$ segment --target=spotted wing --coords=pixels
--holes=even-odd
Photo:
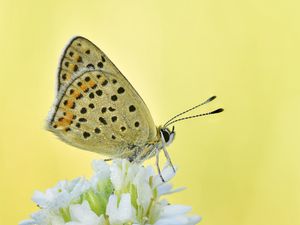
[[[74,146],[91,151],[116,157],[126,157],[131,146],[142,146],[152,140],[156,137],[156,129],[148,109],[142,100],[127,80],[119,73],[113,74],[100,70],[84,70],[74,76],[60,91],[58,95],[58,100],[54,105],[49,117],[48,124],[48,129],[57,135],[64,141]]]
[[[87,67],[91,69],[102,69],[109,72],[115,74],[120,72],[116,67],[102,51],[95,45],[84,37],[77,36],[72,38],[65,48],[59,64],[57,82],[57,89],[58,91],[66,84],[78,73],[83,69]]]

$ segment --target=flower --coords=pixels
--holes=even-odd
[[[40,210],[32,214],[30,220],[23,221],[18,225],[120,225],[124,224],[129,225],[190,225],[197,224],[200,220],[200,216],[191,216],[186,213],[191,212],[191,207],[180,205],[171,205],[161,196],[183,190],[182,188],[174,189],[168,181],[172,179],[175,174],[170,166],[166,166],[162,171],[162,175],[167,182],[162,182],[160,176],[156,174],[152,166],[144,167],[141,165],[131,163],[124,159],[116,159],[110,165],[102,160],[94,160],[93,165],[94,175],[88,180],[84,178],[79,178],[69,181],[61,181],[55,187],[48,189],[44,192],[36,191],[31,199],[40,207]]]

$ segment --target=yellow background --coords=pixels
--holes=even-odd
[[[91,175],[90,161],[100,157],[96,154],[76,149],[60,141],[52,134],[43,129],[46,116],[54,99],[55,77],[59,57],[66,42],[74,35],[83,35],[102,48],[130,81],[146,102],[158,126],[175,114],[204,100],[211,95],[218,95],[217,100],[196,112],[204,112],[222,106],[226,111],[218,115],[182,122],[176,125],[177,136],[169,151],[174,162],[180,169],[173,183],[177,186],[187,186],[188,190],[169,197],[171,202],[192,205],[194,213],[202,215],[202,225],[300,225],[300,161],[299,136],[300,118],[300,77],[299,58],[300,50],[299,1],[288,0],[282,1],[267,0],[165,1],[87,1],[63,0],[41,1],[1,0],[0,15],[0,66],[0,94],[1,98],[0,117],[0,175],[1,179],[0,194],[0,225],[16,224],[37,209],[30,199],[34,189],[44,190],[56,184],[59,180]]]

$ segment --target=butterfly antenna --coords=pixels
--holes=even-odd
[[[224,111],[224,109],[223,108],[219,108],[219,109],[209,112],[201,114],[190,116],[174,120],[166,125],[168,126],[179,121],[190,119],[199,117],[213,114],[216,114]]]
[[[216,98],[216,96],[213,96],[211,97],[205,101],[187,110],[176,115],[166,122],[163,127],[166,127],[173,123],[172,121],[182,115],[195,109],[210,102]]]

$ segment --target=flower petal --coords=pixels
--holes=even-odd
[[[163,218],[158,220],[154,225],[184,225],[188,224],[188,219],[184,216],[176,216],[178,217],[167,218]]]
[[[75,204],[70,206],[70,213],[72,221],[79,222],[83,223],[81,224],[92,225],[98,225],[100,219],[91,209],[88,202],[86,201],[85,201],[81,204]]]
[[[155,186],[157,186],[165,183],[166,182],[170,181],[176,174],[177,173],[173,171],[173,168],[169,165],[167,163],[167,166],[166,164],[161,172],[162,177],[164,178],[165,182],[163,182],[160,176],[161,175],[156,175],[154,181]],[[177,170],[177,167],[175,167],[176,172]]]
[[[122,223],[126,223],[131,221],[132,219],[132,212],[131,199],[130,194],[122,194],[118,209],[119,217],[119,218]]]
[[[92,165],[93,169],[97,176],[98,177],[102,179],[108,179],[110,176],[110,168],[108,164],[103,160],[94,160],[92,163]]]
[[[37,223],[33,220],[24,220],[20,222],[19,225],[36,225]]]
[[[188,217],[189,223],[188,224],[190,225],[191,223],[191,225],[199,223],[201,221],[201,217],[196,215],[192,216],[190,216]]]
[[[142,168],[141,167],[138,173],[135,177],[133,181],[133,182],[136,187],[138,196],[137,203],[142,206],[144,210],[148,210],[147,209],[153,196],[153,191],[149,183],[150,175],[147,170],[148,169]]]
[[[161,216],[162,218],[175,216],[177,215],[184,214],[188,212],[192,209],[190,206],[178,205],[168,205],[164,207],[162,213],[161,211]]]
[[[115,195],[111,195],[109,199],[109,201],[107,205],[106,213],[109,217],[109,221],[111,225],[123,224],[129,222],[133,221],[133,210],[131,205],[131,201],[130,194],[123,194],[122,193],[120,202],[118,207],[117,200],[117,196]]]

